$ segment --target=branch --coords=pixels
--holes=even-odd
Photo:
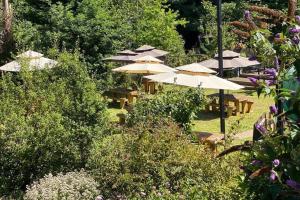
[[[232,32],[238,35],[239,37],[247,39],[251,37],[251,35],[247,32],[242,31],[237,29],[231,31],[234,31]]]
[[[255,6],[250,6],[249,9],[251,11],[253,11],[264,15],[274,18],[282,19],[280,18],[284,17],[284,14],[279,11],[271,9],[264,7]]]
[[[217,157],[217,158],[222,157],[228,154],[238,151],[248,151],[252,149],[253,143],[254,142],[247,141],[242,145],[237,145],[230,148],[220,153]]]
[[[289,0],[288,5],[288,17],[289,19],[293,19],[295,16],[296,11],[297,7],[297,0]]]

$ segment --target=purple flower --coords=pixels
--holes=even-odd
[[[244,17],[246,21],[247,19],[247,21],[251,20],[251,12],[248,10],[247,9],[244,13]]]
[[[273,78],[275,78],[277,76],[277,72],[276,69],[272,68],[269,68],[267,69],[263,72]]]
[[[271,114],[275,114],[275,116],[278,112],[278,110],[276,106],[274,105],[270,106],[269,109]]]
[[[278,32],[275,36],[276,39],[280,39],[281,34],[279,33]]]
[[[288,186],[296,190],[300,190],[300,184],[297,182],[293,180],[287,180],[286,183]]]
[[[265,84],[268,86],[271,86],[276,84],[276,81],[274,80],[265,80]]]
[[[258,79],[257,79],[253,77],[250,77],[248,78],[253,85],[257,86],[258,84]]]
[[[278,70],[280,67],[280,65],[279,60],[277,56],[275,56],[274,61],[274,68]]]
[[[289,31],[290,34],[295,34],[300,33],[300,29],[298,28],[290,28]]]
[[[262,164],[262,161],[260,160],[253,160],[251,163],[251,165],[258,166]]]
[[[274,159],[272,163],[275,168],[279,166],[280,164],[280,160],[279,159],[275,159],[275,161]]]
[[[298,45],[300,42],[300,41],[299,37],[295,36],[292,38],[292,40],[293,44]]]
[[[271,170],[270,175],[270,179],[271,181],[275,181],[277,177],[277,175],[275,171],[273,170]]]
[[[255,126],[257,130],[259,130],[262,134],[263,132],[263,134],[267,132],[267,130],[264,126],[260,124],[256,124]]]
[[[298,24],[299,26],[300,24],[300,16],[296,15],[298,16],[295,16],[295,20]]]

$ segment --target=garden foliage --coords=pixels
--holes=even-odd
[[[164,4],[165,0],[145,0],[141,1],[123,0],[96,0],[68,1],[41,0],[36,1],[19,0],[12,3],[15,10],[14,37],[18,50],[29,49],[27,48],[37,49],[46,53],[48,49],[54,47],[60,50],[66,49],[71,50],[78,48],[83,55],[91,74],[95,76],[107,71],[106,64],[102,62],[102,59],[123,49],[134,49],[142,45],[147,44],[171,52],[169,59],[171,65],[180,63],[184,57],[183,41],[176,30],[176,26],[186,22],[179,19],[178,14],[171,10]]]
[[[132,110],[128,113],[127,124],[130,126],[137,124],[143,121],[146,121],[149,116],[155,119],[159,120],[164,117],[166,118],[170,117],[179,124],[187,131],[191,130],[192,121],[195,115],[200,109],[204,107],[205,103],[206,103],[205,96],[202,89],[198,88],[197,89],[179,90],[172,90],[155,96],[155,98],[147,98],[139,100]]]
[[[7,74],[3,76],[0,82],[0,150],[1,154],[0,159],[0,194],[9,194],[13,191],[23,189],[34,180],[42,177],[46,174],[51,173],[63,172],[83,168],[89,155],[91,145],[95,139],[101,138],[107,122],[106,113],[106,103],[96,89],[95,85],[88,75],[86,68],[80,62],[76,56],[64,52],[59,58],[59,64],[55,69],[39,71],[27,71],[25,63],[23,68],[19,74]]]
[[[204,146],[192,144],[179,127],[171,121],[164,119],[152,121],[149,117],[147,122],[142,122],[132,128],[126,129],[120,134],[109,136],[95,145],[91,158],[88,163],[88,167],[91,171],[96,181],[100,184],[99,189],[105,198],[116,199],[222,199],[237,199],[242,198],[239,193],[236,176],[239,172],[238,165],[236,165],[237,157],[217,160],[212,156]]]
[[[46,200],[63,199],[67,199],[94,200],[99,195],[99,191],[97,188],[97,184],[93,178],[84,171],[78,172],[69,172],[65,174],[60,173],[54,177],[52,174],[47,175],[43,178],[35,182],[27,188],[26,194],[24,196],[24,200],[33,200],[42,199]]]
[[[266,8],[253,7],[249,8],[258,14],[269,18],[268,29],[261,29],[253,23],[262,18],[253,18],[248,10],[245,14],[246,22],[254,25],[251,33],[250,44],[258,60],[268,67],[264,72],[268,77],[269,80],[261,80],[254,78],[250,79],[257,88],[258,94],[270,95],[274,97],[276,105],[270,107],[270,112],[274,117],[274,121],[284,121],[283,131],[279,125],[275,131],[267,127],[259,125],[256,128],[260,130],[265,136],[255,143],[253,148],[249,155],[249,159],[245,164],[244,168],[247,173],[244,185],[248,190],[254,194],[256,199],[299,199],[300,185],[299,151],[300,145],[299,141],[300,133],[300,80],[300,53],[300,17],[295,15],[297,1],[289,0],[289,11],[287,15],[279,11]],[[281,110],[282,106],[285,109]]]

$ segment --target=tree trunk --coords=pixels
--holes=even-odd
[[[2,15],[2,30],[0,40],[0,54],[4,53],[9,47],[11,43],[12,37],[11,29],[12,21],[12,11],[9,4],[9,0],[2,0],[2,7],[3,11]]]
[[[9,1],[7,0],[2,0],[3,11],[4,15],[8,14],[9,12]]]

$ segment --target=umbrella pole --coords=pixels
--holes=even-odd
[[[222,0],[218,0],[217,5],[217,15],[218,33],[218,52],[219,70],[219,74],[222,79],[224,74],[223,67],[223,53],[222,34]],[[225,134],[224,135],[225,140],[226,140],[225,129],[225,119],[224,94],[224,90],[220,90],[219,95],[220,114],[220,121],[221,133]]]

